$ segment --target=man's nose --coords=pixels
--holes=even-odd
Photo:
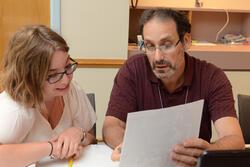
[[[164,55],[160,49],[161,48],[156,48],[154,55],[156,61],[160,61],[160,60],[164,59]]]

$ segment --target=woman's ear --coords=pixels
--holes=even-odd
[[[184,38],[183,36],[184,49],[187,50],[191,47],[192,42],[191,38],[191,34],[189,33],[185,33]]]

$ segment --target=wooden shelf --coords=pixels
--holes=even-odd
[[[76,59],[76,60],[78,63],[78,67],[83,68],[118,68],[122,66],[122,64],[126,61],[122,59]]]
[[[192,45],[190,49],[189,50],[189,51],[194,52],[200,51],[209,52],[250,52],[250,45],[235,45],[231,44],[233,45],[227,44],[228,45],[222,44],[217,44],[212,46],[210,45],[201,45],[203,46]]]
[[[239,45],[221,44],[218,44],[214,45],[196,45],[192,45],[190,49],[187,51],[192,52],[240,52],[249,52],[250,54],[250,45]],[[131,45],[129,45],[128,48],[128,52],[135,53],[140,53],[143,52],[139,50],[137,46]]]
[[[250,45],[229,45],[217,44],[219,45],[211,46],[191,46],[191,47],[188,51],[188,53],[192,56],[211,63],[221,68],[225,71],[250,71]],[[133,45],[134,46],[129,45],[131,46],[128,46],[128,57],[139,53],[143,53],[143,51],[138,50],[138,47]]]
[[[221,41],[228,34],[233,34],[237,35],[240,34],[246,38],[250,38],[250,8],[246,6],[250,0],[239,0],[236,2],[233,0],[223,0],[217,1],[203,0],[203,7],[196,7],[196,0],[185,0],[181,3],[176,3],[176,1],[156,0],[157,1],[145,0],[138,1],[138,9],[130,9],[129,36],[129,42],[137,42],[136,35],[140,34],[138,23],[140,16],[144,9],[155,7],[170,7],[185,12],[191,24],[191,36],[194,41]],[[235,44],[223,44],[203,43],[194,43],[187,52],[192,56],[212,63],[225,70],[250,71],[250,44],[243,45]],[[137,46],[131,46],[129,43],[128,49],[128,56],[140,53],[142,53]],[[229,21],[225,27],[224,27],[228,18]]]
[[[136,54],[143,53],[145,53],[143,51],[139,50],[137,45],[128,45],[128,57],[129,57]]]
[[[182,2],[180,3],[175,2],[177,1],[159,0],[154,0],[156,1],[148,0],[140,0],[138,3],[136,8],[139,9],[147,9],[155,7],[167,7],[180,10],[199,11],[208,11],[213,12],[224,11],[224,9],[227,9],[228,12],[244,12],[249,13],[250,11],[249,6],[246,4],[249,3],[248,0],[239,0],[236,2],[233,0],[225,0],[215,1],[207,0],[203,0],[203,5],[200,7],[197,6],[195,0],[182,0]],[[131,3],[129,3],[131,8],[132,8]]]

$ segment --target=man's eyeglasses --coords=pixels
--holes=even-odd
[[[167,44],[161,45],[157,47],[153,45],[151,45],[143,44],[143,45],[145,48],[146,53],[149,54],[153,54],[157,51],[155,50],[158,49],[163,53],[167,54],[175,49],[178,44],[179,44],[180,40],[180,38],[174,45],[172,44]]]
[[[55,73],[50,75],[48,75],[47,81],[51,84],[53,84],[61,80],[62,79],[64,74],[69,75],[71,74],[76,70],[77,66],[78,63],[74,60],[71,57],[70,60],[74,63],[72,63],[68,65],[64,68],[64,72]]]

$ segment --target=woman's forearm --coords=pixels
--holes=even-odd
[[[47,142],[38,142],[34,143],[14,144],[6,144],[0,145],[0,166],[17,167],[21,167],[29,165],[43,158],[44,157],[49,156],[50,153],[52,148],[51,149],[51,145]]]

